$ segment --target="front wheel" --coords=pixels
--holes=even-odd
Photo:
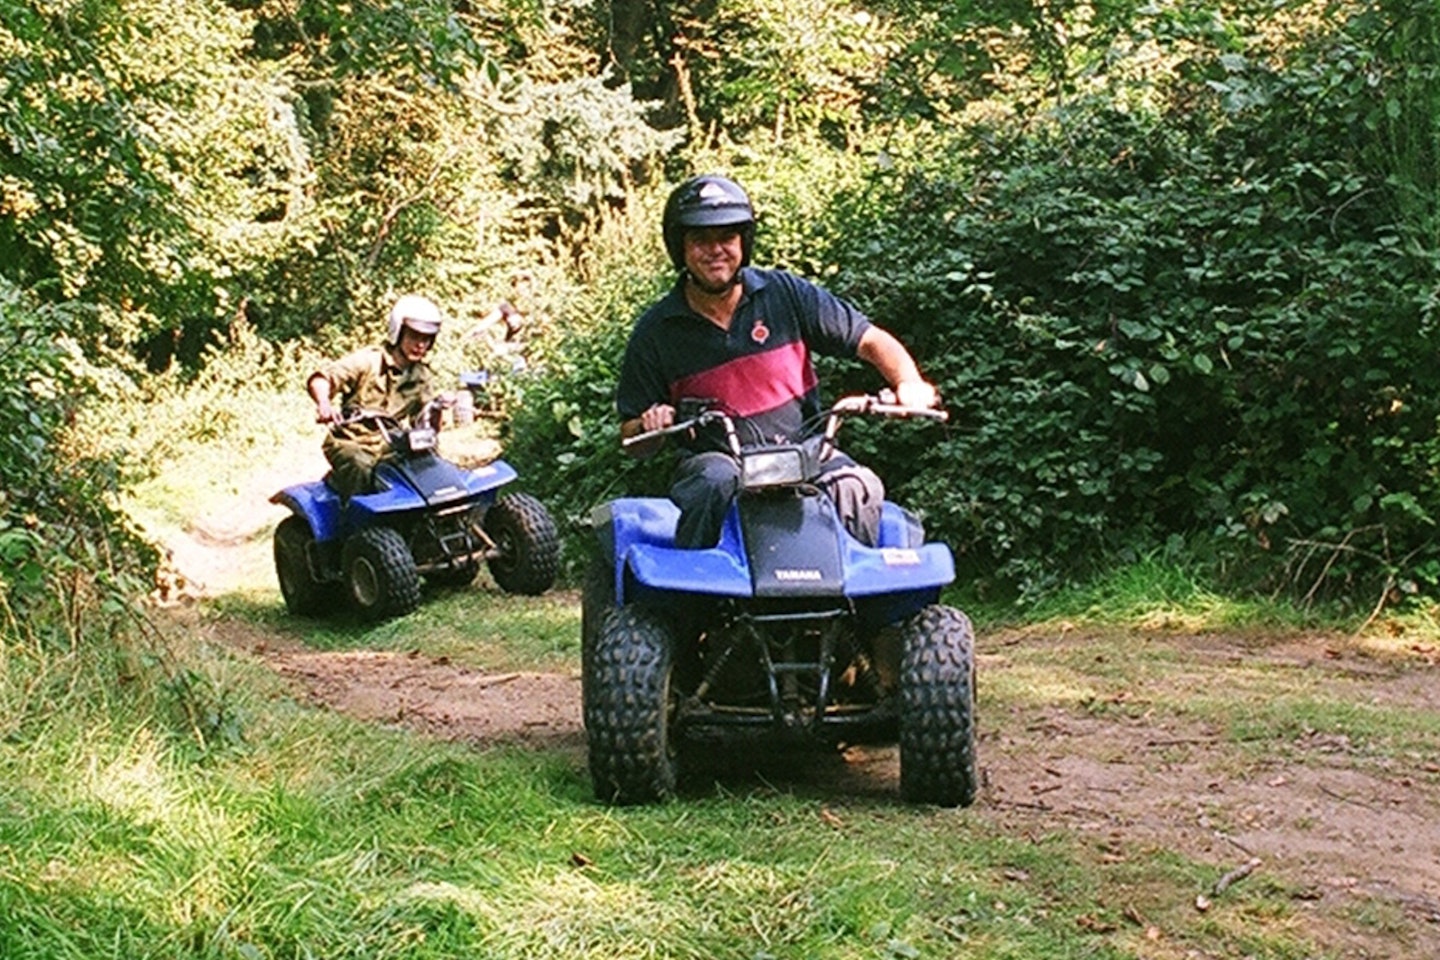
[[[953,608],[933,604],[903,623],[900,629],[903,647],[900,681],[900,767],[902,796],[909,801],[950,806],[969,806],[976,796],[976,776],[974,702],[975,696],[973,631],[967,616]]]
[[[587,569],[582,589],[581,606],[582,698],[582,704],[589,704],[591,695],[589,687],[592,681],[593,673],[591,666],[601,625],[606,615],[616,606],[616,593],[614,585],[614,571],[611,565],[602,558],[592,559]]]
[[[289,614],[300,616],[313,616],[327,612],[333,605],[334,597],[331,584],[317,581],[312,574],[311,554],[314,549],[315,539],[309,523],[300,516],[292,514],[281,521],[275,531],[273,542],[274,561],[280,589]]]
[[[499,553],[489,560],[489,569],[497,584],[506,592],[533,595],[541,594],[553,585],[559,566],[559,538],[556,526],[548,511],[540,501],[526,494],[512,494],[497,501],[487,510],[484,521],[485,532],[494,542]]]
[[[585,718],[591,776],[596,796],[602,801],[619,804],[638,804],[663,800],[673,796],[677,780],[678,760],[676,732],[673,727],[679,701],[672,688],[673,637],[666,623],[653,613],[640,608],[628,607],[609,610],[598,624],[590,657],[584,658]]]
[[[342,553],[342,566],[351,599],[363,618],[374,621],[411,612],[418,606],[420,598],[420,579],[411,550],[398,531],[384,526],[362,529],[346,541]]]

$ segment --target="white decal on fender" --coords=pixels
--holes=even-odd
[[[883,562],[888,566],[904,566],[917,565],[921,562],[919,552],[913,549],[885,548],[881,550]]]

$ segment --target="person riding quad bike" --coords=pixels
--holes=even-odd
[[[331,484],[343,496],[374,491],[374,467],[394,454],[387,439],[376,422],[345,416],[357,410],[376,411],[400,422],[408,422],[428,406],[434,412],[430,427],[438,427],[441,410],[449,403],[449,397],[435,391],[433,371],[425,360],[442,327],[441,309],[431,299],[414,293],[398,297],[389,311],[386,343],[357,350],[317,370],[306,379],[307,390],[316,405],[316,421],[331,426],[321,448],[332,468]]]
[[[627,345],[615,394],[623,445],[632,456],[649,456],[671,441],[681,448],[668,499],[625,498],[599,508],[593,519],[602,553],[583,617],[585,712],[596,791],[604,798],[628,803],[667,796],[674,790],[678,746],[686,729],[763,724],[833,734],[862,715],[878,729],[900,724],[905,795],[953,804],[973,799],[972,636],[963,614],[937,604],[940,589],[954,577],[947,547],[925,543],[917,521],[886,500],[879,476],[844,454],[834,440],[840,418],[856,411],[822,409],[813,353],[860,358],[883,375],[891,394],[864,407],[885,416],[920,416],[937,406],[938,396],[902,343],[850,304],[793,273],[751,267],[757,217],[746,191],[725,176],[705,175],[686,180],[671,193],[663,213],[662,238],[679,276],[672,290],[638,318]],[[911,683],[886,681],[904,670],[891,649],[944,663],[938,668],[915,666]],[[942,729],[943,745],[905,747],[927,725]],[[913,695],[927,706],[900,706]],[[835,699],[852,680],[861,686]]]
[[[270,499],[292,510],[275,531],[274,554],[277,576],[288,609],[295,614],[321,614],[339,605],[342,591],[362,617],[376,619],[408,613],[419,604],[422,579],[455,587],[470,584],[484,560],[502,590],[535,595],[551,587],[559,567],[559,538],[552,516],[536,498],[515,492],[499,499],[496,490],[516,478],[516,471],[501,459],[470,471],[437,455],[437,430],[448,396],[434,392],[432,375],[424,359],[441,325],[439,308],[429,299],[409,294],[398,299],[390,312],[387,344],[351,353],[312,375],[307,382],[319,421],[332,425],[322,447],[333,468],[324,479],[283,488]]]

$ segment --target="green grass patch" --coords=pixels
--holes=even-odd
[[[1072,830],[1021,828],[998,807],[948,811],[904,806],[892,797],[838,795],[732,775],[695,783],[677,803],[617,810],[593,802],[581,753],[568,746],[476,748],[358,723],[301,705],[263,669],[197,646],[229,711],[244,718],[244,740],[196,755],[162,728],[58,719],[39,735],[0,746],[0,954],[8,958],[181,957],[450,957],[901,958],[1162,957],[1201,953],[1268,958],[1324,957],[1295,912],[1291,889],[1267,881],[1238,888],[1201,916],[1192,898],[1217,880],[1219,869],[1176,853]],[[1085,702],[1028,691],[1043,665],[1102,689],[1121,675],[1093,649],[1046,650],[1017,643],[984,672],[983,708],[991,717],[1028,704],[1084,711]],[[518,598],[481,595],[453,599],[461,607],[483,606],[487,628],[515,645],[512,662],[539,665],[574,654],[524,643],[525,631],[574,633],[574,597]],[[303,626],[300,636],[317,649],[448,649],[472,621],[419,615],[376,628]],[[1125,662],[1156,679],[1177,662],[1175,649],[1149,642]],[[238,603],[210,611],[268,629],[275,614]],[[1244,735],[1286,739],[1294,729],[1275,724]],[[1237,708],[1217,695],[1206,722]],[[1382,925],[1388,915],[1379,909],[1355,920]],[[1275,718],[1294,712],[1295,704],[1276,703]]]
[[[277,588],[267,588],[220,598],[214,606],[221,615],[241,619],[260,629],[294,638],[315,651],[372,650],[419,653],[488,669],[565,671],[579,666],[579,594],[560,589],[538,597],[515,596],[502,593],[483,571],[474,585],[464,588],[427,589],[420,609],[408,616],[370,624],[342,611],[323,618],[294,618],[287,613]]]
[[[58,742],[43,754],[6,754],[1,804],[27,813],[0,828],[7,855],[0,874],[0,953],[8,958],[113,957],[727,957],[1135,957],[1123,908],[1136,889],[1202,884],[1205,871],[1170,855],[1100,867],[1082,842],[1059,832],[1033,838],[1001,832],[982,814],[907,808],[890,802],[818,800],[758,786],[739,793],[721,790],[659,807],[616,810],[593,804],[578,756],[548,751],[476,750],[378,730],[282,703],[270,703],[247,751],[213,766],[178,763],[154,740],[140,734],[123,743]],[[1200,942],[1243,944],[1257,957],[1291,957],[1263,933],[1267,921],[1238,914]]]

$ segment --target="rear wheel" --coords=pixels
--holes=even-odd
[[[935,605],[926,608],[900,626],[903,649],[900,680],[900,753],[901,793],[905,800],[949,806],[967,806],[974,801],[976,790],[975,756],[973,631],[967,616],[953,608]]]
[[[534,497],[524,494],[512,494],[499,500],[487,510],[484,521],[485,532],[496,544],[498,555],[489,560],[489,569],[497,584],[506,592],[533,595],[541,594],[553,584],[559,567],[559,537],[554,521],[542,503]]]
[[[672,635],[664,620],[644,608],[626,607],[609,610],[598,624],[591,653],[584,665],[586,695],[584,709],[592,781],[599,800],[620,804],[650,803],[670,798],[676,789],[679,745],[673,727],[679,701],[672,688]]]
[[[351,600],[364,619],[375,620],[407,614],[417,608],[420,598],[420,579],[411,551],[398,531],[388,527],[372,527],[361,530],[346,541],[342,554],[342,565]]]
[[[291,515],[281,521],[274,534],[273,549],[277,578],[287,609],[292,615],[311,616],[324,613],[333,608],[335,597],[332,585],[318,581],[313,577],[310,557],[315,541],[309,522],[297,515]]]

